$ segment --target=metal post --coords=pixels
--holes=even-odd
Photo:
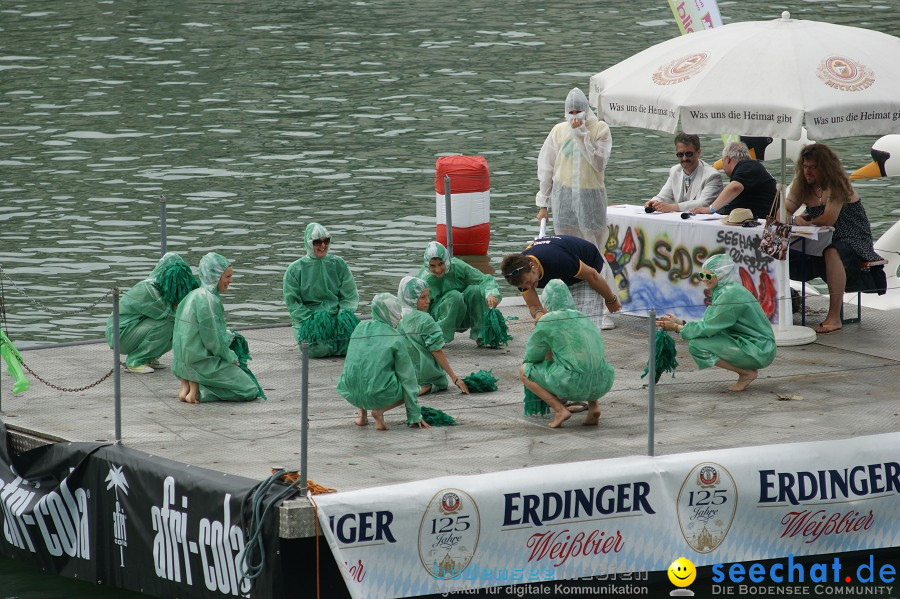
[[[113,332],[114,338],[113,351],[114,365],[113,363],[114,378],[115,438],[117,442],[121,442],[121,383],[120,360],[120,325],[119,302],[120,291],[118,287],[114,287],[112,296],[113,306]]]
[[[167,252],[167,228],[166,205],[166,199],[164,195],[160,194],[159,198],[160,204],[160,240],[161,256]]]
[[[446,174],[444,179],[445,193],[445,214],[447,249],[451,260],[453,256],[452,227],[452,218],[451,195],[450,176]]]
[[[656,375],[655,370],[656,334],[656,313],[654,308],[651,308],[649,314],[649,340],[648,381],[648,456],[654,456],[654,436],[655,406],[655,389]]]
[[[300,489],[301,495],[305,495],[307,491],[308,441],[308,385],[309,363],[309,343],[305,341],[301,344],[302,364],[301,389],[301,450]]]

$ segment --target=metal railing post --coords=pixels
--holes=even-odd
[[[120,327],[119,300],[120,291],[118,287],[114,287],[112,295],[113,301],[113,333],[114,339],[113,350],[114,392],[114,400],[115,438],[117,442],[121,442],[121,383],[120,360]]]
[[[309,343],[305,341],[301,344],[302,364],[301,387],[301,446],[300,491],[303,496],[307,493],[308,457],[308,403]]]
[[[161,256],[167,254],[167,227],[166,204],[166,199],[164,195],[160,194],[159,198],[160,206],[160,242]]]
[[[656,312],[654,308],[651,308],[649,314],[649,334],[648,387],[648,434],[647,439],[648,447],[647,452],[649,456],[654,456],[655,397],[656,367],[655,363],[656,343]]]
[[[450,177],[449,175],[445,175],[444,181],[445,191],[445,218],[447,249],[451,260],[453,256],[452,225],[451,189]]]

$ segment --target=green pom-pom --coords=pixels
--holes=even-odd
[[[482,329],[482,342],[484,346],[496,349],[502,345],[506,345],[514,338],[509,334],[506,320],[498,308],[489,308],[485,313]]]
[[[249,345],[245,337],[238,332],[233,331],[234,338],[230,344],[230,348],[237,355],[239,367],[247,374],[256,385],[258,390],[258,396],[265,401],[267,398],[262,388],[257,379],[246,363],[251,359],[249,349]]]
[[[432,427],[455,426],[457,423],[454,418],[442,411],[431,407],[424,406],[421,408],[423,420]]]
[[[312,345],[316,344],[329,345],[333,342],[335,331],[335,319],[325,310],[317,310],[300,325],[299,335],[301,339],[307,341]]]
[[[543,416],[550,412],[550,406],[527,388],[526,386],[524,389],[524,414],[527,416]]]
[[[165,302],[173,307],[181,302],[189,292],[199,287],[199,283],[193,274],[189,266],[182,262],[173,262],[166,267],[160,275],[156,279],[161,289],[162,296]]]
[[[479,393],[497,391],[497,378],[492,375],[492,370],[479,370],[462,378],[470,393]]]
[[[676,357],[677,353],[675,343],[671,336],[666,331],[658,330],[656,333],[655,378],[655,382],[659,382],[663,372],[671,372],[673,377],[678,364]],[[649,361],[641,376],[642,379],[648,374],[649,368]]]
[[[335,336],[336,355],[346,355],[351,335],[360,321],[356,315],[352,311],[346,310],[341,310],[338,315],[337,320]]]

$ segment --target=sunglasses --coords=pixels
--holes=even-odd
[[[759,226],[761,224],[755,219],[747,219],[741,223],[741,227],[747,228],[751,228]]]
[[[324,245],[329,245],[330,243],[330,237],[326,238],[316,239],[312,240],[312,244],[316,247]]]
[[[706,280],[708,281],[713,279],[717,275],[713,274],[700,272],[698,275],[701,280]]]
[[[686,152],[676,152],[676,157],[680,159],[684,157],[691,158],[696,154],[692,151],[688,151]]]
[[[531,264],[519,267],[513,270],[508,273],[504,274],[504,278],[509,282],[512,283],[512,280],[518,278],[519,274],[531,268]]]

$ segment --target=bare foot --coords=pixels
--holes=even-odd
[[[384,421],[384,410],[372,410],[372,415],[375,422],[375,429],[381,431],[385,431],[389,428]]]
[[[186,380],[181,380],[181,384],[180,389],[178,395],[180,401],[185,401],[186,396],[189,392],[190,388],[189,382]]]
[[[561,411],[555,412],[555,416],[548,425],[551,428],[558,428],[566,421],[572,416],[571,412],[567,409],[563,407]]]
[[[418,395],[418,396],[422,396],[426,395],[430,393],[432,389],[432,385],[431,384],[421,385]]]
[[[583,426],[596,426],[599,422],[601,414],[601,410],[598,406],[594,405],[593,407],[589,407],[588,413],[585,418],[583,422]]]
[[[199,384],[190,380],[189,385],[189,391],[183,400],[184,402],[194,404],[198,403],[199,395]]]
[[[368,425],[368,420],[367,411],[363,409],[358,409],[357,412],[358,413],[356,419],[354,419],[354,423],[358,426],[362,427]]]
[[[736,392],[740,392],[746,389],[758,376],[758,370],[745,371],[745,374],[740,374],[737,382],[728,388],[729,391]]]

